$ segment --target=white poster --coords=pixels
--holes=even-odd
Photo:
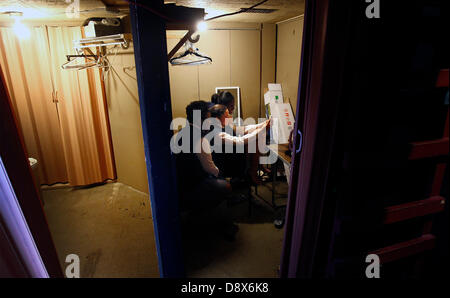
[[[276,104],[274,103],[270,103],[266,105],[268,117],[272,116],[273,121],[271,129],[273,141],[277,144],[288,144],[290,132],[294,129],[295,119],[293,115],[291,107],[289,103],[280,103]]]

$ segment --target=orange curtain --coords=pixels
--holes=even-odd
[[[81,27],[41,27],[33,29],[29,40],[19,40],[10,28],[0,28],[0,45],[1,55],[0,62],[4,71],[16,114],[20,124],[29,156],[38,158],[41,184],[52,184],[58,182],[67,182],[72,185],[86,185],[116,178],[104,95],[102,91],[99,69],[78,70],[64,70],[60,67],[66,60],[66,54],[75,54],[72,41],[81,38]]]
[[[38,160],[38,177],[36,177],[40,183],[51,184],[58,182],[67,182],[68,178],[56,105],[52,100],[52,93],[51,74],[49,64],[48,47],[45,42],[47,34],[46,28],[33,28],[29,39],[18,39],[11,28],[0,28],[0,61],[17,120],[22,132],[28,155]]]

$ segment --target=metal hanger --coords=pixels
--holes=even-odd
[[[198,50],[199,49],[194,47],[192,42],[188,41],[186,41],[185,46],[186,50],[183,52],[170,59],[169,62],[173,65],[194,65],[207,64],[212,63],[212,58],[209,57],[199,52]]]

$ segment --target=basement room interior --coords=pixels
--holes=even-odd
[[[80,257],[80,277],[159,277],[157,242],[148,172],[143,135],[138,79],[130,14],[129,2],[118,0],[46,1],[9,1],[0,2],[0,65],[14,115],[61,267],[64,271],[68,255],[74,254]],[[211,118],[215,112],[227,113],[235,126],[244,128],[249,119],[255,119],[254,125],[285,115],[276,130],[267,126],[267,140],[271,139],[277,153],[273,164],[254,164],[254,155],[240,154],[238,160],[223,163],[239,178],[227,177],[219,166],[221,181],[226,182],[227,199],[213,208],[179,204],[179,220],[186,277],[278,277],[283,244],[285,216],[289,187],[293,129],[296,117],[305,5],[304,1],[182,1],[164,1],[165,9],[161,14],[171,19],[166,28],[166,59],[170,82],[170,107],[173,119],[189,119],[186,110],[193,102],[207,107]],[[192,168],[177,169],[177,183],[191,176]],[[177,135],[189,122],[182,121],[169,132]],[[178,187],[179,200],[189,188]],[[224,226],[218,219],[223,217],[231,224]]]
[[[282,290],[298,293],[305,290],[299,279],[441,279],[448,274],[448,261],[449,49],[445,40],[447,25],[442,1],[222,0],[9,0],[0,2],[0,277],[71,278],[170,278],[169,284],[155,280],[155,285],[178,294],[217,287],[209,278],[261,278],[272,294]],[[191,287],[183,278],[209,279],[204,287]]]

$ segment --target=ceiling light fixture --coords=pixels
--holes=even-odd
[[[6,11],[2,14],[7,14],[15,20],[15,22],[12,28],[16,35],[21,39],[28,39],[30,36],[30,29],[22,23],[23,13],[19,11]]]
[[[197,29],[199,32],[203,32],[207,30],[207,26],[206,22],[202,21],[201,21],[197,23]]]
[[[21,39],[28,39],[30,36],[30,29],[21,22],[20,18],[16,18],[15,23],[13,26],[13,29],[16,35]]]

